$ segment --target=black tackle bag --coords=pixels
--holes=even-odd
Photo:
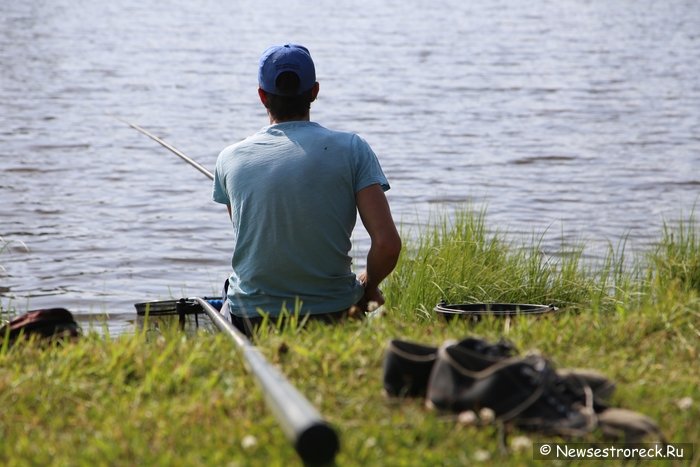
[[[80,334],[80,329],[71,312],[63,308],[51,308],[47,309],[32,310],[13,319],[8,323],[0,327],[0,345],[7,335],[10,344],[14,343],[17,339],[23,336],[28,339],[34,336],[41,339],[54,338],[60,339],[65,338],[77,338]]]

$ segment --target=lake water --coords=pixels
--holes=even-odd
[[[82,317],[108,313],[112,329],[118,333],[134,320],[134,302],[217,293],[229,270],[229,223],[224,207],[212,203],[210,182],[201,174],[115,118],[120,117],[146,127],[211,169],[219,150],[266,125],[266,116],[256,97],[257,58],[269,44],[291,41],[306,44],[315,59],[322,93],[312,108],[312,118],[325,126],[360,133],[373,146],[393,187],[388,194],[396,220],[411,232],[469,203],[487,209],[487,224],[516,238],[543,235],[542,249],[552,254],[564,243],[585,242],[593,258],[627,236],[628,249],[641,252],[660,236],[662,224],[691,213],[700,189],[700,3],[695,0],[641,1],[571,0],[315,1],[135,1],[30,0],[0,2],[0,261],[0,304],[21,309],[63,305]],[[359,268],[367,248],[367,235],[358,227],[354,252]]]

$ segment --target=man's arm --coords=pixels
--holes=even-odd
[[[357,193],[356,200],[359,213],[362,221],[371,239],[371,244],[367,259],[367,267],[365,271],[358,275],[358,279],[365,285],[365,293],[358,306],[365,310],[370,302],[375,302],[379,305],[384,304],[384,298],[378,286],[393,270],[398,260],[401,248],[401,240],[393,220],[388,202],[380,184],[375,184],[363,189]]]

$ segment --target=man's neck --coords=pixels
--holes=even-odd
[[[310,114],[308,113],[304,116],[298,117],[294,117],[286,119],[277,119],[273,118],[273,116],[268,113],[270,124],[271,125],[288,122],[297,121],[310,121]]]

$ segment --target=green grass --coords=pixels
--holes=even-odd
[[[266,330],[256,340],[260,349],[340,432],[342,446],[337,465],[534,465],[532,449],[512,447],[507,454],[499,452],[496,427],[462,427],[454,419],[426,409],[422,400],[389,400],[382,393],[382,359],[387,340],[397,338],[437,345],[446,340],[472,335],[494,340],[506,336],[523,352],[539,350],[561,367],[586,367],[603,372],[618,384],[612,405],[639,411],[655,419],[671,442],[695,442],[700,439],[700,395],[698,371],[700,332],[700,284],[698,280],[700,245],[692,218],[673,227],[666,224],[657,247],[626,266],[623,243],[598,265],[585,262],[583,247],[543,255],[540,240],[534,237],[531,245],[510,245],[502,234],[487,232],[484,214],[466,211],[450,223],[445,222],[410,243],[385,288],[388,310],[382,318],[333,326],[310,322],[304,329]],[[0,465],[300,465],[298,460],[266,406],[263,397],[237,356],[234,345],[222,335],[203,332],[185,333],[169,328],[108,338],[90,332],[77,342],[59,346],[20,345],[0,350]],[[451,302],[479,302],[556,303],[561,312],[544,318],[442,322],[430,311],[441,298]],[[530,441],[558,441],[554,438],[513,431],[509,440],[524,436]],[[584,441],[603,441],[602,434],[595,432]]]

